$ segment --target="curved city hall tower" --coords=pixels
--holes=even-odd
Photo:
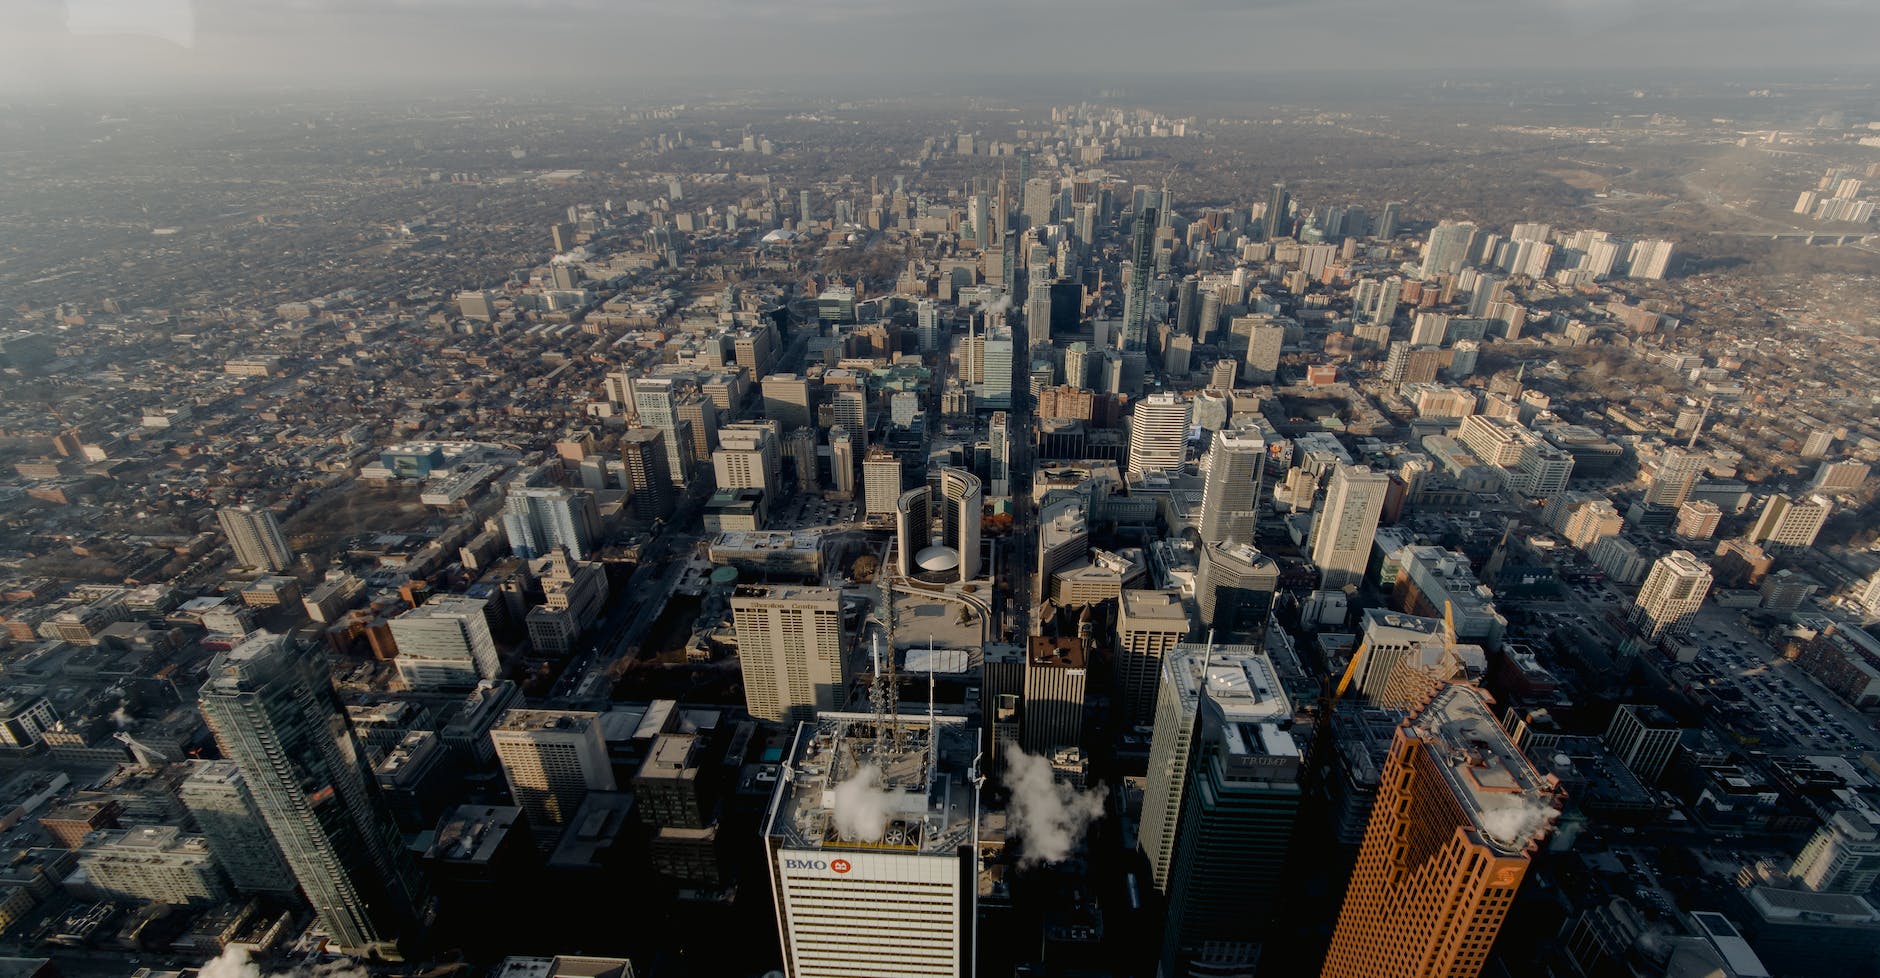
[[[1322,973],[1322,978],[1399,978],[1412,975],[1470,978],[1478,974],[1530,863],[1530,855],[1550,831],[1563,798],[1556,779],[1539,775],[1494,718],[1484,694],[1472,685],[1447,684],[1397,730],[1380,783],[1378,794]]]
[[[940,490],[946,501],[941,513],[944,543],[958,550],[960,582],[970,582],[979,576],[981,563],[980,526],[983,508],[983,487],[978,477],[962,469],[943,466],[940,470]]]

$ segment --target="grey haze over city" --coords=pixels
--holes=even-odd
[[[1776,4],[1739,0],[1184,0],[1156,4],[1103,0],[958,0],[954,2],[823,0],[785,4],[724,0],[679,3],[596,0],[9,0],[0,41],[0,91],[16,95],[74,90],[113,93],[240,84],[269,88],[369,88],[385,85],[615,84],[708,79],[872,79],[890,86],[913,75],[954,77],[1091,74],[1119,77],[1172,72],[1230,73],[1316,70],[1479,70],[1819,68],[1873,63],[1880,5],[1854,0],[1805,0]]]

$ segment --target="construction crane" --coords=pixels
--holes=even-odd
[[[1330,710],[1336,706],[1353,682],[1359,665],[1368,651],[1368,644],[1361,642],[1348,662],[1343,674],[1324,704],[1325,712],[1329,715]],[[1444,626],[1442,636],[1445,652],[1453,657],[1457,644],[1452,600],[1445,599],[1443,619]]]

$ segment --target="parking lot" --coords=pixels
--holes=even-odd
[[[1698,662],[1706,665],[1719,679],[1739,692],[1744,703],[1755,708],[1774,731],[1794,746],[1803,749],[1836,753],[1880,748],[1880,737],[1867,717],[1841,703],[1763,641],[1737,624],[1733,613],[1720,609],[1708,608],[1700,614],[1688,637],[1699,646]]]
[[[782,502],[771,514],[770,529],[795,530],[845,526],[857,522],[860,517],[860,503],[856,501],[837,501],[825,499],[819,495],[799,494]]]

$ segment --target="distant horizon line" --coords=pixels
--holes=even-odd
[[[1771,64],[1763,65],[1657,65],[1631,70],[1604,68],[1590,78],[1586,65],[1512,66],[1451,65],[1396,68],[1269,67],[1247,66],[1154,71],[1029,72],[977,73],[967,78],[942,69],[901,71],[887,77],[870,69],[765,71],[742,75],[706,71],[695,75],[663,72],[651,79],[623,74],[607,78],[492,78],[487,74],[455,79],[386,77],[348,82],[326,77],[323,84],[256,80],[233,92],[226,87],[241,80],[240,74],[176,77],[154,85],[147,79],[122,79],[123,92],[93,76],[91,85],[55,90],[0,92],[0,108],[73,99],[130,99],[148,101],[213,94],[233,102],[296,96],[302,101],[327,97],[446,98],[451,96],[564,97],[579,94],[611,99],[630,95],[665,100],[750,95],[811,94],[820,101],[872,102],[909,98],[1006,98],[1016,101],[1074,98],[1132,98],[1131,89],[1239,79],[1310,84],[1328,95],[1404,96],[1450,81],[1511,87],[1566,87],[1589,91],[1613,91],[1638,86],[1699,83],[1748,88],[1823,85],[1852,89],[1880,88],[1880,64]],[[864,77],[872,86],[864,93],[819,91],[818,86],[852,83]],[[1409,93],[1398,87],[1367,92],[1371,84],[1416,82],[1420,90]],[[1203,101],[1241,98],[1237,93],[1215,91],[1195,94]],[[1113,96],[1067,94],[1071,89],[1120,90]],[[1000,92],[1002,85],[1034,84],[1034,92]],[[955,84],[933,86],[938,78]]]

